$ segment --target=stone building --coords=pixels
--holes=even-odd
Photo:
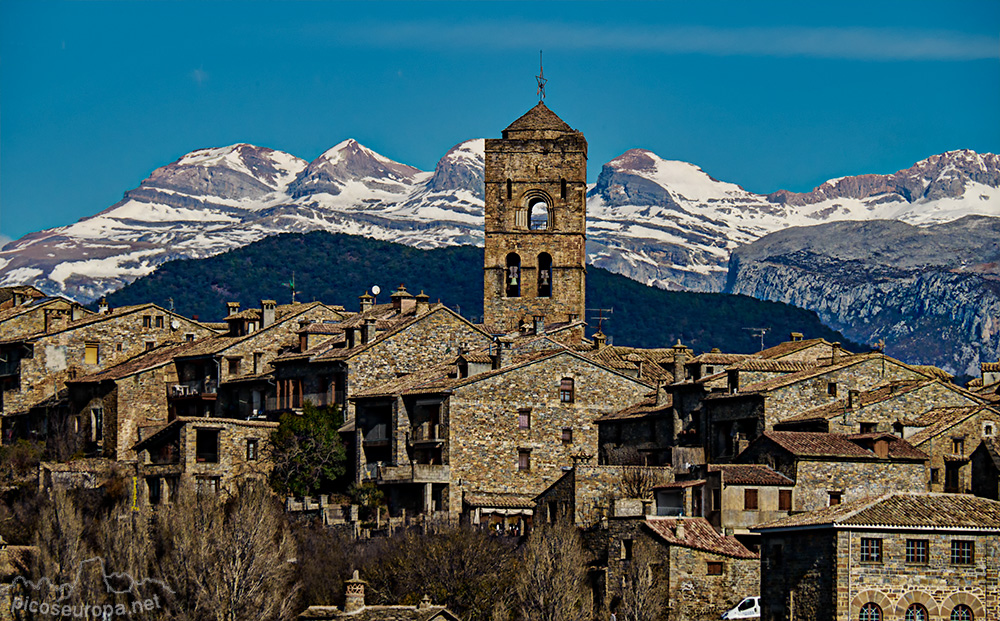
[[[620,607],[624,589],[643,588],[636,583],[650,580],[661,586],[665,597],[663,618],[672,621],[713,621],[747,596],[757,595],[760,582],[760,565],[758,556],[733,537],[721,535],[702,517],[663,517],[641,516],[637,517],[613,517],[599,530],[601,546],[595,565],[604,568],[604,578],[595,582],[604,590],[596,593],[595,601],[613,611]]]
[[[864,391],[849,389],[843,397],[827,404],[800,412],[774,424],[774,430],[846,433],[863,433],[888,432],[903,437],[908,437],[910,428],[929,411],[941,407],[975,406],[984,403],[984,399],[967,390],[937,378],[927,378],[918,380],[896,381]]]
[[[582,133],[573,129],[540,102],[503,130],[501,139],[487,139],[485,145],[485,245],[484,268],[484,323],[494,331],[509,332],[542,316],[548,323],[584,319],[585,305],[586,174],[587,160],[587,143]]]
[[[893,493],[871,498],[863,498],[832,507],[779,520],[753,529],[761,534],[761,619],[771,621],[798,619],[829,621],[908,619],[997,620],[1000,597],[1000,502],[964,495]]]
[[[342,609],[335,606],[319,605],[310,606],[296,618],[300,620],[325,621],[345,620],[358,621],[461,621],[459,617],[444,606],[433,604],[428,595],[417,605],[367,605],[366,600],[366,582],[360,578],[359,573],[356,569],[351,579],[346,580],[345,597],[345,604]]]
[[[494,354],[488,371],[449,363],[420,371],[354,395],[356,418],[349,430],[354,436],[357,479],[375,481],[387,491],[391,511],[428,514],[444,510],[452,519],[464,512],[475,522],[482,515],[502,509],[505,514],[531,515],[535,496],[555,482],[579,455],[595,456],[597,449],[596,418],[626,403],[640,399],[651,387],[565,348],[554,350],[529,353],[505,362]]]
[[[1000,362],[985,362],[981,364],[981,376],[970,381],[967,388],[981,397],[993,403],[1000,403]]]
[[[674,420],[671,395],[661,385],[656,391],[639,402],[621,410],[604,415],[596,421],[599,432],[599,461],[603,464],[636,465],[642,464],[651,466],[672,465],[676,467],[673,448],[675,439]]]
[[[47,297],[21,296],[14,294],[0,305],[0,333],[6,339],[19,335],[27,335],[46,331],[48,327],[61,325],[95,314],[74,301],[60,297]],[[18,304],[12,304],[16,298]]]
[[[494,337],[440,303],[431,304],[425,294],[412,295],[402,286],[392,295],[390,304],[379,304],[367,293],[361,297],[361,311],[333,326],[331,332],[323,334],[311,333],[301,335],[299,347],[275,359],[275,377],[279,391],[277,409],[297,409],[306,398],[316,405],[335,404],[344,408],[347,421],[353,419],[354,409],[348,397],[377,387],[401,376],[455,359],[460,353],[491,346]]]
[[[617,500],[628,499],[653,500],[644,498],[660,485],[673,481],[674,475],[671,467],[647,466],[589,465],[589,459],[577,459],[573,467],[565,471],[559,479],[535,498],[537,519],[544,522],[553,523],[568,517],[577,527],[586,529],[595,526],[603,519],[613,514],[614,505]]]
[[[791,510],[795,512],[810,511],[859,498],[897,491],[920,492],[927,490],[929,456],[905,441],[890,434],[860,434],[856,435],[771,431],[765,433],[748,447],[738,458],[741,463],[764,464],[795,482],[792,492]]]
[[[203,341],[176,356],[177,382],[170,389],[168,400],[171,416],[216,416],[245,419],[262,416],[265,410],[272,409],[281,389],[273,380],[272,363],[284,350],[299,346],[299,331],[310,325],[335,325],[347,316],[342,307],[329,306],[319,302],[278,305],[273,301],[261,300],[261,309],[250,309],[240,312],[238,303],[228,303],[227,334]]]
[[[237,479],[248,477],[266,478],[272,466],[264,449],[270,435],[278,427],[278,423],[266,421],[250,421],[218,418],[180,417],[174,419],[136,444],[133,448],[138,457],[138,476],[145,484],[140,490],[138,500],[153,505],[169,502],[182,486],[189,486],[200,494],[217,494]]]
[[[881,353],[871,353],[842,358],[833,363],[771,378],[745,385],[740,376],[729,370],[729,384],[727,393],[715,393],[705,396],[703,405],[704,413],[703,436],[709,459],[713,461],[727,461],[738,455],[747,445],[765,431],[773,429],[775,424],[801,412],[832,403],[853,390],[862,391],[895,381],[918,380],[928,379],[926,375]]]
[[[0,340],[0,380],[0,409],[3,425],[3,442],[15,437],[44,437],[49,413],[64,406],[65,384],[67,380],[101,371],[164,344],[181,343],[217,334],[209,327],[152,304],[142,304],[75,318],[64,316],[61,321],[48,325],[46,330]]]
[[[0,311],[6,310],[12,308],[29,303],[33,300],[35,300],[47,297],[45,293],[35,287],[28,285],[0,287]]]
[[[942,407],[931,409],[908,425],[904,433],[905,439],[918,449],[930,455],[929,474],[929,491],[939,491],[955,493],[970,493],[972,486],[972,468],[970,464],[972,452],[978,447],[982,440],[1000,437],[1000,408],[980,405],[959,407]]]
[[[703,489],[704,501],[700,503],[705,509],[704,517],[721,533],[739,536],[744,543],[753,544],[756,537],[748,537],[752,526],[789,516],[794,505],[795,482],[787,476],[761,464],[724,464],[708,466]]]
[[[971,484],[971,492],[978,496],[995,500],[1000,500],[1000,437],[990,437],[982,440],[970,458],[972,483]]]

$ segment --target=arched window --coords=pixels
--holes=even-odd
[[[868,602],[862,607],[859,614],[859,621],[882,621],[882,610],[878,605],[872,602]]]
[[[506,269],[504,275],[505,289],[507,297],[520,297],[520,286],[521,276],[520,271],[521,261],[519,256],[515,253],[509,253],[506,258]]]
[[[507,200],[511,200],[512,198],[512,181],[511,179],[507,179],[506,184],[506,188]]]
[[[922,605],[918,603],[913,603],[905,610],[905,621],[928,621],[929,617],[927,609]]]
[[[537,297],[551,297],[552,293],[552,257],[547,253],[543,253],[538,256],[538,270]]]
[[[549,228],[549,206],[545,200],[541,198],[533,198],[529,204],[529,228],[532,230],[545,230]]]
[[[951,621],[974,621],[974,616],[972,611],[969,606],[962,604],[953,608],[950,617]]]
[[[565,178],[561,179],[561,183],[560,198],[562,199],[566,199],[567,197],[567,183],[565,179],[563,179]]]

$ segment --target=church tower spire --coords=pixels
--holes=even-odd
[[[485,147],[486,171],[484,293],[484,322],[496,328],[511,330],[542,316],[547,324],[583,319],[585,304],[586,175],[587,143],[582,133],[570,127],[540,100],[537,105],[504,129],[500,139],[487,139]]]

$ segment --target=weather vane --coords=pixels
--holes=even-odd
[[[536,76],[536,80],[538,85],[537,92],[540,102],[544,100],[545,96],[545,85],[547,80],[544,76],[543,68],[542,63],[542,50],[540,50],[540,70],[539,75]]]

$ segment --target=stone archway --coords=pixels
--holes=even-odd
[[[883,621],[887,621],[894,616],[895,608],[894,604],[887,595],[880,591],[870,589],[858,593],[853,599],[850,605],[849,619],[857,619],[861,609],[864,605],[870,602],[878,605],[882,612]]]
[[[929,593],[921,591],[912,591],[903,595],[897,601],[894,610],[894,618],[904,621],[905,619],[906,610],[913,604],[920,604],[926,608],[929,620],[936,620],[940,618],[940,608],[936,600]]]
[[[971,609],[974,617],[977,621],[981,619],[986,619],[986,610],[981,600],[977,596],[972,593],[966,592],[957,592],[952,594],[943,601],[940,607],[940,618],[944,621],[949,621],[952,610],[957,606],[964,604]]]

